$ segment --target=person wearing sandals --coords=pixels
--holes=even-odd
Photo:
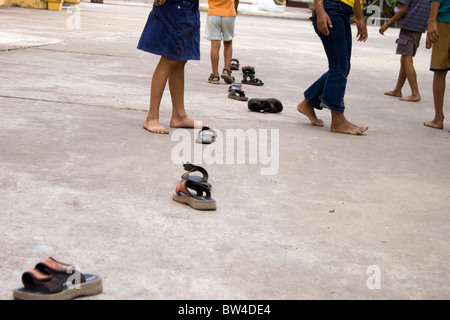
[[[200,13],[198,0],[155,0],[140,38],[137,48],[143,51],[162,56],[154,71],[151,83],[150,102],[149,112],[143,127],[151,133],[167,134],[170,132],[159,122],[159,109],[165,87],[168,81],[172,103],[172,113],[170,121],[170,128],[194,128],[194,121],[186,115],[184,103],[184,74],[185,66],[188,60],[200,60]]]
[[[211,46],[210,55],[212,72],[208,79],[208,83],[219,84],[220,82],[220,77],[227,83],[229,84],[234,82],[235,78],[231,75],[232,45],[232,40],[234,37],[235,22],[239,0],[208,0],[208,13],[206,21],[205,33],[204,37],[211,41]],[[224,67],[220,76],[219,73],[220,47],[223,40],[224,52],[223,50],[224,60]]]
[[[323,121],[316,116],[315,109],[320,110],[327,107],[331,112],[331,122],[330,131],[339,133],[359,135],[365,132],[369,128],[366,126],[359,126],[348,121],[344,115],[345,106],[344,101],[344,97],[347,83],[347,79],[350,69],[350,60],[352,43],[351,26],[351,22],[354,13],[356,20],[357,33],[356,37],[358,41],[366,42],[368,35],[366,25],[359,0],[344,0],[340,1],[328,0],[314,0],[315,4],[315,10],[311,19],[315,30],[321,40],[328,59],[328,71],[312,84],[304,93],[304,99],[297,105],[297,110],[308,118],[313,125],[323,127],[324,125]]]

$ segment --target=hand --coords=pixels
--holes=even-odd
[[[431,21],[433,22],[429,22],[427,30],[427,45],[429,41],[430,46],[431,48],[431,44],[436,42],[438,40],[439,36],[438,30],[437,27],[437,21]]]
[[[363,19],[359,19],[356,21],[357,29],[357,36],[356,34],[357,41],[364,42],[367,40],[368,36],[367,28],[366,27],[365,20]]]
[[[331,20],[328,15],[325,11],[320,11],[320,13],[317,13],[317,27],[319,31],[323,34],[328,36],[329,34],[329,29],[327,28],[332,28],[332,25]]]
[[[384,35],[384,33],[387,29],[386,24],[384,25],[379,29],[379,33],[382,35]]]

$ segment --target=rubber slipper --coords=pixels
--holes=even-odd
[[[210,128],[206,126],[203,126],[201,130],[200,130],[196,139],[196,143],[209,144],[214,142],[216,137],[217,137],[216,132]]]
[[[277,99],[273,98],[265,99],[261,99],[253,98],[248,101],[248,109],[255,112],[260,112],[277,113],[282,111],[283,110],[283,106],[281,102]]]
[[[176,188],[175,194],[173,194],[173,200],[177,202],[186,204],[197,210],[216,210],[216,201],[211,198],[211,193],[209,189],[204,184],[200,183],[190,180],[183,180]],[[189,190],[196,191],[193,193]]]
[[[23,300],[69,300],[81,296],[86,296],[98,294],[102,292],[102,280],[99,276],[91,274],[82,274],[75,266],[59,262],[50,256],[36,265],[34,269],[24,272],[22,276],[23,288],[13,290],[13,298]]]

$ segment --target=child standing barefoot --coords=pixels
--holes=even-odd
[[[400,64],[400,69],[395,89],[384,93],[386,95],[397,97],[404,101],[418,102],[421,98],[418,87],[417,76],[414,66],[413,61],[419,45],[422,33],[426,30],[430,8],[429,0],[399,0],[398,3],[399,8],[391,19],[386,22],[378,31],[383,35],[386,30],[396,22],[401,29],[397,41],[397,48],[396,53],[401,55]],[[402,88],[407,79],[411,89],[411,95],[407,97],[402,97]]]
[[[316,116],[315,109],[323,109],[324,107],[331,110],[332,120],[330,129],[332,132],[357,135],[364,133],[369,127],[355,125],[347,120],[344,115],[345,106],[344,101],[347,79],[350,69],[350,61],[352,42],[350,21],[353,13],[355,14],[358,33],[356,37],[358,41],[366,41],[367,37],[367,31],[359,0],[344,0],[340,1],[326,0],[315,0],[315,15],[312,19],[314,28],[321,40],[327,56],[329,68],[327,72],[324,74],[305,91],[304,95],[305,99],[299,103],[297,110],[301,113],[308,117],[311,123],[316,126],[324,126],[323,121]]]
[[[194,128],[194,121],[186,115],[184,104],[184,73],[185,65],[188,60],[200,60],[200,16],[198,0],[155,0],[138,44],[138,49],[161,56],[160,60],[153,74],[151,85],[150,106],[146,120],[143,127],[151,133],[167,134],[170,132],[159,122],[159,110],[162,96],[168,80],[172,104],[172,114],[169,127],[178,128]]]
[[[434,119],[432,121],[424,122],[424,125],[436,129],[444,129],[444,110],[443,112],[446,83],[446,78],[447,74],[450,69],[450,0],[431,0],[431,7],[427,32],[427,47],[429,50],[432,46],[432,52],[430,66],[430,70],[434,72],[433,83],[433,92],[435,115]]]

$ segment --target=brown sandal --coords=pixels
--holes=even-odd
[[[219,75],[215,75],[211,73],[210,77],[209,75],[208,81],[209,83],[218,84],[220,83],[220,79]]]
[[[222,72],[221,78],[227,83],[230,84],[234,82],[235,80],[234,76],[231,75],[231,70],[224,68]]]

